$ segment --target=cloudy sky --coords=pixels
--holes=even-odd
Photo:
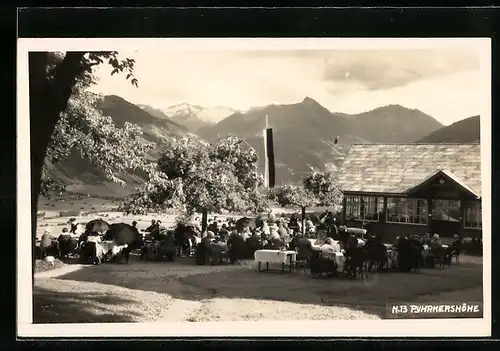
[[[445,125],[480,113],[480,57],[473,51],[462,49],[398,49],[372,50],[330,50],[326,51],[308,50],[282,51],[140,51],[120,52],[120,54],[136,60],[135,74],[139,81],[139,89],[125,82],[122,76],[110,76],[110,67],[102,66],[95,74],[101,79],[93,91],[104,94],[116,94],[136,104],[148,104],[156,108],[163,109],[175,104],[186,102],[207,107],[225,106],[240,110],[271,104],[284,104],[300,102],[308,95],[333,112],[358,113],[389,104],[399,104],[409,108],[416,108],[432,116]]]

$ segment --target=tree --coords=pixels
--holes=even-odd
[[[318,206],[330,206],[337,208],[341,206],[343,197],[342,193],[339,188],[337,180],[334,174],[330,172],[322,172],[316,169],[312,168],[311,173],[302,178],[298,185],[287,184],[270,190],[268,194],[270,200],[282,207],[300,207],[302,211],[302,234],[304,234],[304,229],[305,211],[307,207]]]
[[[301,181],[303,187],[313,194],[317,200],[316,206],[324,206],[333,207],[337,209],[342,206],[343,195],[338,185],[337,177],[331,172],[323,172],[316,169],[312,168],[311,173],[305,176]]]
[[[56,53],[31,51],[28,57],[29,77],[30,121],[31,185],[32,244],[34,252],[36,239],[37,203],[41,188],[42,172],[46,153],[53,131],[61,117],[61,113],[66,110],[70,98],[77,86],[88,86],[96,80],[92,74],[93,67],[106,62],[112,67],[111,74],[123,72],[127,73],[127,79],[137,87],[137,79],[133,76],[134,60],[128,58],[120,60],[116,51],[99,52],[78,52]],[[33,254],[32,269],[34,273],[35,258]]]
[[[294,184],[286,184],[269,190],[268,197],[269,195],[270,200],[282,207],[301,207],[301,225],[302,235],[304,235],[304,230],[305,212],[307,207],[316,206],[319,201],[313,193],[307,189],[301,184],[296,185]]]
[[[96,106],[102,97],[84,90],[76,90],[69,99],[66,110],[62,112],[51,138],[47,151],[45,160],[54,164],[68,157],[73,150],[77,151],[82,158],[89,160],[91,164],[103,172],[107,179],[123,185],[123,181],[114,174],[122,172],[129,170],[141,170],[146,172],[150,169],[147,160],[147,151],[153,149],[153,145],[142,138],[142,131],[139,126],[126,122],[123,128],[117,128],[111,117],[102,115],[101,111]],[[41,193],[44,194],[50,188],[58,188],[62,187],[49,177],[43,168]]]
[[[121,210],[135,214],[142,214],[150,212],[164,212],[168,209],[178,209],[184,214],[189,215],[207,212],[220,213],[224,210],[235,212],[258,212],[267,208],[266,197],[259,191],[263,181],[262,177],[258,172],[258,157],[254,149],[248,143],[231,136],[222,139],[215,145],[208,144],[192,138],[172,139],[167,141],[158,161],[156,169],[152,169],[148,181],[137,189],[136,193],[123,201],[120,206]],[[205,229],[206,223],[201,226]]]
[[[306,207],[315,206],[318,201],[316,197],[301,184],[297,185],[293,184],[286,184],[281,186],[273,188],[269,190],[269,197],[271,201],[282,207]]]

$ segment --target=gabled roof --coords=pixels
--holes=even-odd
[[[464,182],[457,177],[451,172],[446,170],[439,170],[427,178],[421,183],[412,188],[411,188],[406,191],[406,194],[410,195],[419,189],[423,187],[437,179],[447,178],[458,185],[471,195],[474,197],[478,198],[481,196],[473,190]]]
[[[339,184],[342,191],[377,193],[403,194],[434,176],[438,172],[442,172],[474,194],[481,197],[481,165],[480,144],[354,144],[350,148],[338,173]]]

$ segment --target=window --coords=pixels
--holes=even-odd
[[[384,201],[383,197],[367,196],[346,196],[346,219],[368,221],[379,221],[381,214],[383,213]]]
[[[432,215],[432,219],[435,220],[454,222],[460,222],[460,200],[451,200],[433,199]]]
[[[427,200],[423,199],[419,199],[398,197],[387,198],[387,222],[414,224],[419,224],[423,225],[427,224],[428,219],[427,204]]]
[[[482,207],[481,202],[467,202],[465,205],[465,209],[464,228],[482,229]]]

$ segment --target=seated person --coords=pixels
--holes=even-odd
[[[251,236],[251,232],[249,228],[247,227],[245,227],[242,231],[241,236],[244,241],[245,241]]]
[[[325,244],[321,245],[320,249],[324,258],[335,260],[335,254],[339,252],[340,252],[340,245],[332,240],[331,238],[327,238],[324,243]]]
[[[71,234],[68,232],[68,228],[64,228],[63,227],[62,232],[59,236],[57,240],[60,242],[61,240],[70,239],[72,238]]]
[[[451,244],[446,250],[447,259],[451,262],[452,255],[459,255],[461,250],[461,240],[458,234],[456,234],[453,236],[453,240]]]
[[[421,239],[421,241],[422,245],[426,245],[429,246],[430,244],[430,236],[427,232]]]
[[[289,235],[289,233],[285,226],[284,222],[282,221],[280,221],[278,225],[278,233],[280,237],[285,237]]]
[[[299,238],[297,242],[297,248],[296,246],[297,255],[297,259],[303,259],[312,256],[313,251],[320,250],[318,249],[313,247],[311,242],[306,238]]]
[[[43,234],[41,240],[40,247],[41,259],[51,255],[55,248],[57,248],[57,244],[56,240],[51,234],[50,230],[46,229]]]
[[[246,245],[248,249],[249,253],[249,254],[253,255],[253,253],[261,248],[261,244],[258,236],[257,233],[252,233],[252,234],[246,241]]]
[[[279,235],[276,227],[272,227],[271,233],[269,237],[268,242],[266,246],[267,249],[276,250],[280,250],[283,246],[283,241],[281,237]]]
[[[289,221],[288,225],[290,229],[291,228],[294,229],[298,227],[298,224],[299,222],[295,214],[293,214]]]
[[[232,264],[238,260],[245,258],[247,252],[246,250],[247,246],[245,241],[242,236],[243,235],[238,234],[237,231],[233,231],[230,236],[228,240],[229,255],[231,264]]]
[[[223,223],[220,230],[219,231],[219,236],[226,238],[226,241],[229,236],[229,230],[230,230],[227,224],[225,223]]]
[[[430,249],[433,254],[435,254],[439,251],[438,250],[442,248],[442,243],[438,234],[436,234],[438,233],[434,234],[430,242]]]
[[[391,246],[391,250],[398,250],[400,239],[400,238],[398,235],[395,240]]]
[[[213,222],[209,224],[207,229],[215,234],[218,234],[219,230],[219,224],[216,219],[215,217],[213,221]]]
[[[169,261],[172,261],[174,258],[176,253],[176,249],[174,232],[173,230],[169,230],[162,236],[162,240],[160,244],[160,253],[162,257],[166,256]]]

